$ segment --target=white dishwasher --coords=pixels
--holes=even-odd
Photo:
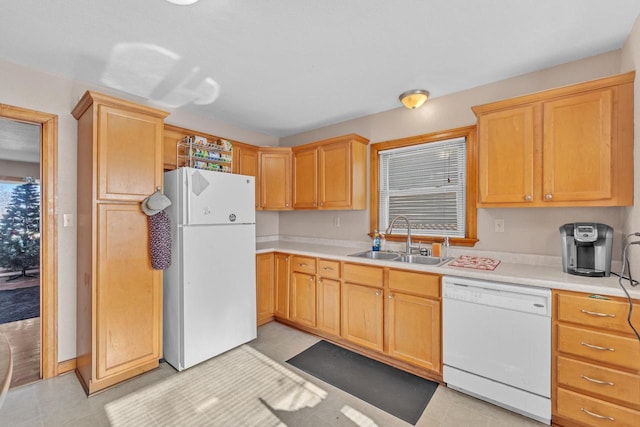
[[[550,425],[551,418],[551,290],[547,289],[446,276],[442,279],[443,293],[443,380],[450,387]]]

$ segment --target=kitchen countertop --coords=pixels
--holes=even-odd
[[[336,246],[297,242],[276,240],[257,243],[257,254],[277,251],[309,256],[335,259],[363,264],[434,273],[446,275],[554,289],[574,291],[611,296],[626,297],[618,282],[619,278],[613,274],[607,278],[595,278],[578,276],[564,273],[561,267],[506,262],[501,261],[495,270],[490,271],[444,265],[438,267],[425,265],[404,263],[395,261],[373,260],[364,258],[350,257],[349,254],[367,251],[368,247],[346,246]],[[640,286],[634,287],[630,286],[628,281],[623,281],[625,287],[633,299],[640,299]],[[470,252],[469,255],[477,255]]]

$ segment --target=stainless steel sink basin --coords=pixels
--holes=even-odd
[[[444,258],[411,254],[413,255],[402,255],[393,260],[396,261],[415,264],[432,265],[438,266],[444,264],[452,258]]]
[[[444,258],[412,254],[402,254],[393,252],[375,251],[367,251],[348,255],[355,257],[372,259],[383,260],[388,260],[407,263],[429,265],[439,266],[451,260],[451,258]]]
[[[350,256],[363,258],[383,260],[393,260],[397,259],[400,255],[398,253],[378,251],[368,251],[349,255]]]

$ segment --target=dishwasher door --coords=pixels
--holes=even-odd
[[[469,391],[476,396],[499,404],[507,401],[506,406],[519,412],[533,412],[529,410],[517,410],[521,401],[540,401],[543,407],[547,407],[551,392],[551,293],[550,289],[536,288],[453,277],[444,277],[443,282],[443,347],[444,381],[455,388]],[[546,416],[535,418],[546,421]]]

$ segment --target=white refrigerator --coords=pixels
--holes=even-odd
[[[163,341],[164,359],[175,368],[181,371],[256,338],[255,203],[254,177],[188,168],[181,168],[164,173],[165,194],[173,204],[166,209],[171,221],[172,255],[171,266],[163,272]]]

